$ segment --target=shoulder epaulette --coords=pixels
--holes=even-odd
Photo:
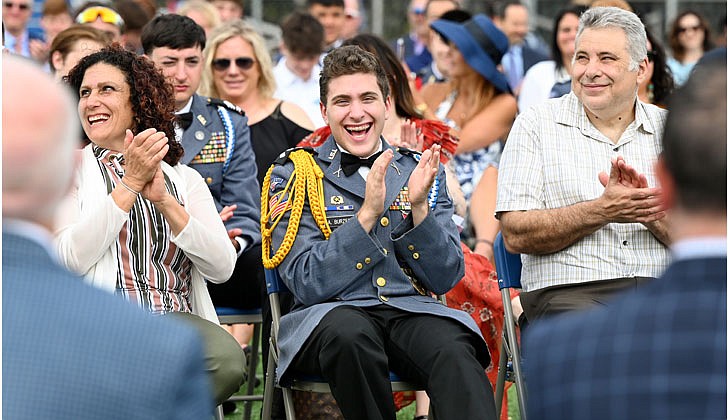
[[[294,147],[286,150],[279,155],[273,163],[279,165],[284,165],[289,159],[290,154],[298,150],[304,150],[312,154],[314,153],[314,149],[309,147]]]
[[[230,110],[238,113],[241,115],[245,115],[245,112],[239,107],[228,101],[217,98],[207,98],[208,104],[216,106],[222,106]]]

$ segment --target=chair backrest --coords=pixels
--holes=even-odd
[[[501,231],[496,236],[494,244],[494,251],[499,288],[521,288],[521,268],[522,266],[520,254],[514,254],[506,250]]]
[[[277,269],[265,269],[266,288],[269,295],[275,293],[289,293],[287,286],[282,281],[278,273]]]

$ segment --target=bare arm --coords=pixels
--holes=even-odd
[[[472,152],[487,146],[500,139],[506,137],[512,125],[517,113],[517,103],[515,98],[509,94],[500,94],[493,99],[492,102],[476,114],[462,126],[459,132],[455,133],[460,138],[456,154]]]
[[[475,233],[476,241],[473,251],[484,256],[493,262],[493,243],[497,234],[500,229],[500,223],[494,216],[496,200],[497,176],[497,168],[493,166],[489,166],[485,171],[475,188],[472,194],[469,212],[472,225]]]

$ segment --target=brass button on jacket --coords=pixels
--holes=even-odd
[[[386,285],[386,280],[382,277],[378,277],[380,278],[377,278],[376,282],[378,286],[383,287]]]

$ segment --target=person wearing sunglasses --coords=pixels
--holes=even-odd
[[[94,2],[89,2],[80,8],[75,17],[75,23],[89,25],[103,31],[108,33],[113,42],[122,42],[122,34],[125,28],[125,23],[118,11],[109,6]]]
[[[30,48],[31,38],[28,28],[28,24],[32,14],[32,0],[3,0],[2,5],[2,18],[4,26],[4,41],[6,49],[12,53],[26,57],[32,57]]]
[[[712,48],[709,23],[701,14],[693,10],[686,10],[679,14],[673,22],[668,39],[669,45],[672,51],[672,56],[668,58],[667,63],[675,80],[676,88],[685,83],[693,67],[702,56],[706,52]]]
[[[175,132],[185,151],[181,161],[199,172],[205,180],[223,220],[232,244],[238,253],[235,271],[228,281],[219,286],[208,284],[214,306],[241,309],[259,308],[260,287],[254,282],[249,280],[251,271],[248,267],[259,265],[261,256],[259,186],[256,176],[256,168],[246,116],[238,107],[230,103],[196,94],[199,86],[203,70],[203,50],[206,40],[204,29],[187,16],[168,14],[156,17],[144,27],[141,37],[144,52],[162,72],[174,89],[175,101],[175,111],[179,117]],[[226,327],[242,347],[246,347],[249,338],[245,333],[245,324]],[[248,284],[253,284],[250,289],[243,289]]]

